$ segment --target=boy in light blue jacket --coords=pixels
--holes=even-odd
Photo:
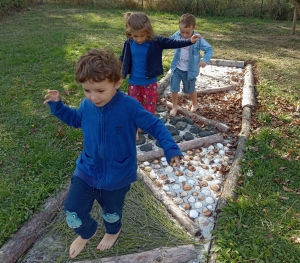
[[[183,86],[183,91],[185,94],[189,94],[192,102],[191,112],[195,112],[198,110],[197,95],[195,88],[196,79],[200,71],[200,67],[205,67],[211,58],[213,54],[213,50],[211,46],[204,38],[201,38],[193,45],[174,50],[174,56],[171,63],[171,69],[172,73],[170,83],[172,95],[172,100],[173,106],[170,112],[171,117],[177,115],[178,101],[178,93],[180,90],[180,84],[182,80]],[[185,14],[180,17],[179,22],[179,30],[173,34],[170,38],[173,39],[187,39],[197,33],[194,31],[196,24],[196,20],[194,16],[190,14]],[[202,60],[201,60],[200,50],[204,51],[204,55]]]

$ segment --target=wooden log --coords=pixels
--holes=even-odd
[[[244,68],[245,62],[243,61],[226,60],[222,59],[211,59],[209,63],[207,64],[211,65],[220,66],[235,67],[240,68]]]
[[[215,212],[216,211],[218,215],[222,211],[222,207],[226,205],[228,199],[232,199],[236,197],[234,191],[240,170],[240,162],[244,154],[246,140],[249,137],[251,124],[251,108],[244,106],[242,116],[242,128],[239,136],[237,148],[233,163],[228,174],[227,175],[226,180],[224,184],[222,193],[218,200]],[[207,263],[216,263],[217,254],[214,252],[210,254]],[[214,240],[211,241],[210,247],[214,245]],[[215,225],[215,229],[217,229],[217,223]],[[217,222],[217,218],[216,221]]]
[[[76,261],[76,263],[153,263],[157,262],[168,263],[185,263],[195,259],[196,262],[197,257],[197,253],[193,245],[182,245],[184,246],[172,247],[164,247],[151,250],[139,253],[120,256],[116,256],[112,257],[93,260],[83,261]]]
[[[169,85],[171,76],[171,70],[169,70],[165,76],[166,77],[164,77],[159,81],[158,86],[158,95],[160,98],[163,94],[165,90]]]
[[[215,134],[213,135],[212,135],[200,138],[197,138],[193,140],[189,141],[185,141],[177,144],[182,152],[197,148],[204,146],[205,147],[210,145],[214,143],[221,142],[223,141],[223,137],[222,134]],[[163,157],[164,155],[163,149],[159,148],[148,152],[139,153],[137,156],[138,161],[148,161]]]
[[[45,228],[54,218],[60,210],[67,193],[69,186],[68,184],[55,198],[53,197],[49,198],[44,205],[42,212],[34,214],[31,220],[27,224],[23,225],[11,239],[1,247],[0,252],[0,263],[15,263],[24,253],[28,251],[31,246],[33,245],[37,238],[43,234]]]
[[[167,209],[168,212],[193,236],[198,236],[202,233],[199,227],[182,211],[179,208],[167,195],[164,191],[157,187],[151,179],[142,170],[138,168],[138,173],[139,177],[149,188],[157,199],[163,203]]]
[[[229,129],[229,128],[226,124],[205,118],[206,117],[199,116],[199,115],[184,109],[179,106],[178,105],[177,112],[185,116],[187,116],[193,119],[195,119],[202,123],[206,125],[210,125],[216,127],[219,131],[224,132],[226,133]],[[172,109],[172,103],[168,101],[161,101],[161,104],[169,108],[170,109]]]
[[[242,107],[250,107],[253,109],[254,109],[256,104],[255,99],[255,94],[254,79],[252,71],[252,67],[249,63],[246,67],[244,77],[243,95],[242,102]]]
[[[210,89],[204,90],[196,91],[197,95],[210,94],[215,93],[228,92],[226,91],[236,90],[238,87],[234,85],[228,85],[230,86],[225,86],[223,87]],[[179,98],[184,97],[189,97],[190,95],[191,94],[186,94],[182,92],[179,92],[178,95]],[[171,94],[167,94],[163,97],[167,98],[171,98]]]

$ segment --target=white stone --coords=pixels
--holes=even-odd
[[[198,173],[202,176],[204,176],[206,174],[205,170],[201,169],[203,170],[199,170]]]
[[[173,167],[169,166],[168,165],[165,169],[165,173],[166,172],[168,173],[173,172]]]
[[[146,161],[142,163],[146,166],[149,166],[151,164],[147,161]]]
[[[195,208],[202,208],[202,203],[200,202],[196,202],[195,204]]]
[[[158,164],[155,164],[154,167],[154,169],[160,169],[162,167]]]
[[[211,144],[208,148],[208,150],[213,150],[214,148],[213,144],[212,146]]]
[[[197,200],[194,198],[196,197],[192,196],[188,198],[188,202],[193,203]]]
[[[179,184],[175,184],[171,187],[175,190],[177,190],[181,188]]]
[[[162,166],[168,166],[169,165],[167,161],[163,161],[162,164]]]
[[[157,174],[153,169],[150,173],[151,178],[155,179],[159,177],[158,176]]]
[[[194,218],[193,219],[197,218],[199,214],[198,211],[197,211],[193,209],[191,210],[190,210],[189,214],[190,218]]]
[[[214,199],[211,197],[209,196],[205,199],[206,203],[210,204],[214,203]]]
[[[162,157],[161,160],[162,162],[166,161],[166,157]]]
[[[209,210],[213,210],[213,206],[211,205],[207,205],[207,207]]]
[[[174,183],[176,181],[175,178],[171,177],[169,177],[169,181],[170,183]]]
[[[179,182],[186,182],[187,181],[186,177],[182,176],[179,176],[178,179]]]
[[[225,153],[225,151],[224,150],[220,150],[219,153],[220,155],[224,155]]]
[[[164,185],[162,189],[165,191],[169,191],[170,189],[170,187],[166,185]]]
[[[224,147],[222,143],[217,143],[216,145],[219,149],[223,149],[223,147]]]
[[[207,218],[203,217],[199,217],[198,222],[199,224],[203,226],[207,226],[209,224],[209,220]]]
[[[211,193],[210,190],[204,189],[200,191],[202,192],[200,193],[204,193],[203,194],[208,196],[212,194]]]

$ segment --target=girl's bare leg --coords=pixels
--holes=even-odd
[[[197,97],[197,93],[195,92],[190,95],[190,96],[192,103],[191,112],[196,112],[198,109]]]
[[[137,130],[136,137],[137,142],[139,139],[139,134],[141,131],[141,129],[139,127]]]
[[[176,116],[177,112],[178,104],[178,93],[176,92],[172,92],[172,100],[173,106],[171,112],[170,110],[170,115],[172,116]]]
[[[98,246],[97,247],[98,250],[107,250],[111,248],[115,243],[121,231],[121,230],[116,234],[107,234],[106,232],[103,238],[100,242]]]

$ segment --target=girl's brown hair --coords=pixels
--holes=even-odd
[[[102,82],[106,79],[111,82],[116,83],[122,78],[121,71],[121,64],[120,60],[116,58],[114,54],[111,51],[102,49],[93,49],[82,55],[76,64],[75,69],[75,75],[77,83],[82,83],[86,81]]]
[[[137,31],[141,30],[145,32],[147,35],[147,40],[152,41],[154,38],[154,33],[150,20],[146,14],[142,12],[128,12],[124,14],[125,26],[125,30],[126,36],[129,40],[130,39],[133,31]]]

